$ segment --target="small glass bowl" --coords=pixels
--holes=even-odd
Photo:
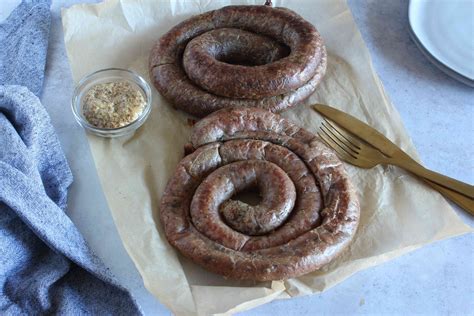
[[[72,110],[76,120],[85,130],[96,135],[104,137],[119,137],[130,133],[136,130],[143,124],[150,114],[152,105],[152,96],[150,86],[143,78],[133,71],[117,68],[109,68],[94,72],[82,78],[76,88],[75,88],[72,100]],[[84,116],[83,111],[83,99],[86,94],[94,85],[102,83],[114,82],[116,81],[127,81],[139,89],[144,97],[146,104],[142,112],[138,118],[129,124],[118,128],[100,128],[90,124]]]

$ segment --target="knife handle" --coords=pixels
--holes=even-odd
[[[397,159],[387,158],[386,163],[392,164],[402,168],[441,186],[457,192],[467,197],[467,198],[474,199],[474,187],[468,184],[443,175],[425,168],[421,165],[413,160]]]
[[[434,189],[441,193],[445,198],[449,199],[462,208],[467,211],[472,215],[474,215],[474,200],[467,197],[461,194],[446,188],[428,180],[424,179],[424,181]]]

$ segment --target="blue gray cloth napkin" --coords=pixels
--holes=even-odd
[[[100,261],[91,251],[80,233],[65,213],[68,188],[72,181],[72,175],[48,115],[38,98],[42,88],[50,25],[50,0],[24,0],[0,26],[0,315],[36,314],[99,315],[134,315],[142,313],[128,291],[118,284]]]

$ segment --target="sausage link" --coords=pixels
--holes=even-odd
[[[181,161],[166,188],[161,201],[160,218],[168,241],[184,255],[209,270],[230,278],[263,281],[285,279],[302,275],[320,268],[335,258],[347,247],[354,236],[358,225],[360,213],[358,200],[342,164],[335,154],[310,133],[276,114],[261,109],[235,108],[220,110],[195,124],[191,140],[195,151]],[[231,201],[234,193],[261,180],[262,201],[247,218],[240,207],[229,215],[221,215],[226,208],[226,201]],[[288,205],[293,205],[288,213]]]
[[[318,32],[311,24],[291,10],[266,6],[230,6],[193,17],[175,26],[159,40],[152,50],[149,61],[150,75],[157,90],[176,107],[198,117],[202,117],[221,108],[238,106],[259,107],[275,112],[279,112],[302,102],[313,92],[325,73],[327,62],[326,49]],[[221,62],[219,51],[236,56],[240,63],[254,63],[253,58],[242,59],[245,48],[250,48],[250,52],[267,53],[271,62],[251,67]],[[274,54],[276,45],[287,47],[291,50],[288,56]],[[254,33],[254,36],[245,35],[246,43],[233,35],[244,31]],[[258,48],[258,41],[263,44]]]

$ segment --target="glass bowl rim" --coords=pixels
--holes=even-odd
[[[84,128],[96,132],[102,136],[104,134],[112,134],[129,129],[135,125],[141,126],[141,124],[148,116],[151,111],[152,95],[150,86],[142,76],[132,70],[121,68],[111,67],[113,68],[106,68],[97,70],[85,76],[79,81],[74,90],[71,102],[72,111],[77,122]],[[140,89],[144,91],[146,104],[144,109],[137,119],[124,126],[113,128],[103,128],[95,126],[88,122],[78,111],[82,109],[82,105],[76,106],[79,97],[78,96],[88,81],[98,74],[107,72],[109,71],[116,71],[125,72],[131,75],[133,79],[133,83],[139,86]]]

